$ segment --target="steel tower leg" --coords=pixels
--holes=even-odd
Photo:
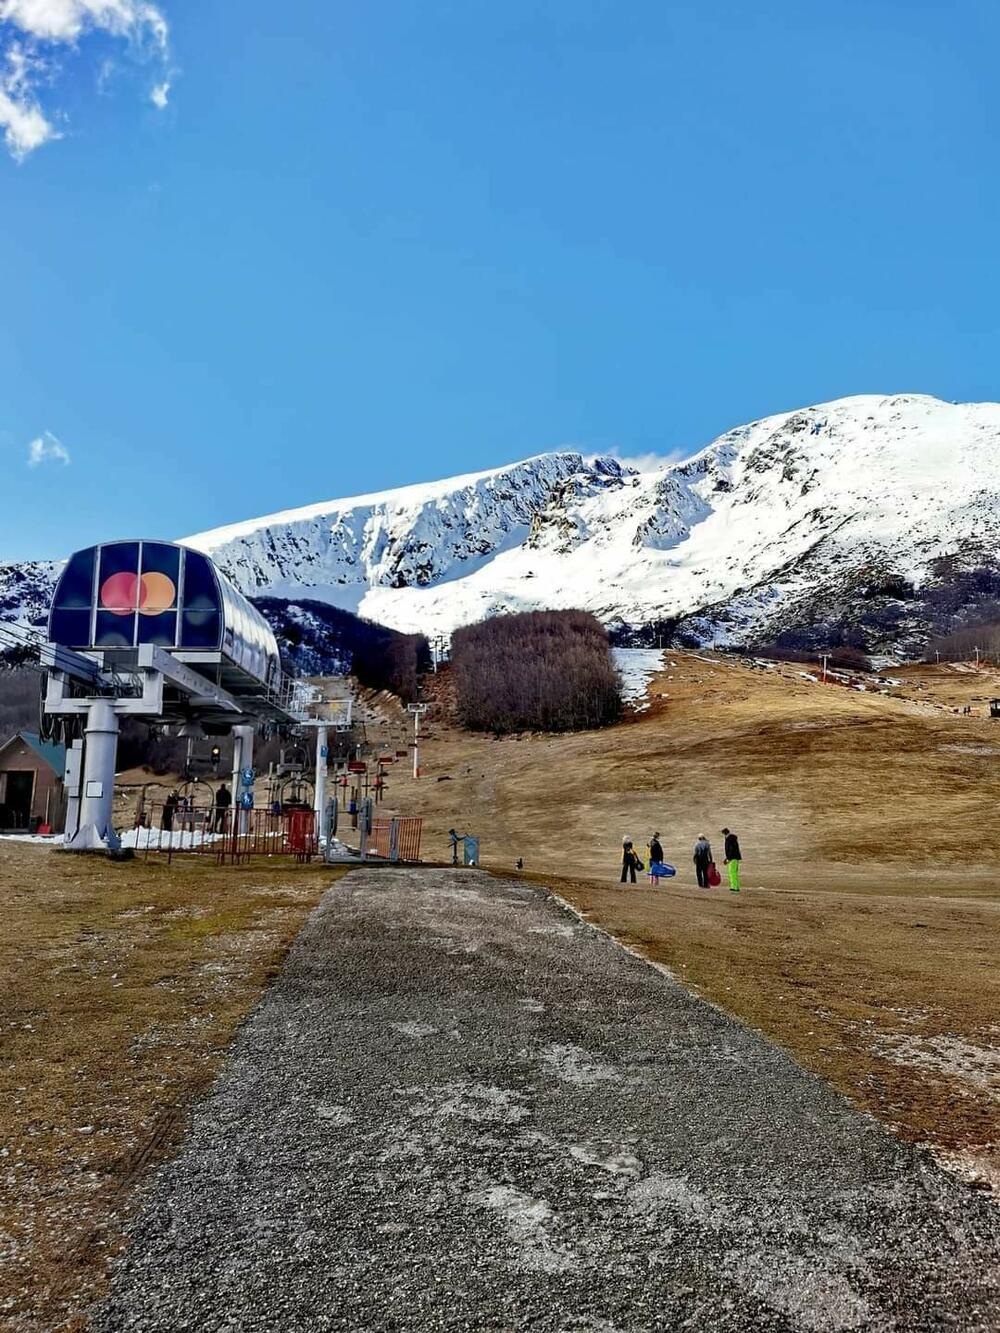
[[[318,843],[325,840],[326,788],[328,760],[328,727],[320,725],[317,729],[316,740],[316,756],[314,802],[316,835]]]
[[[104,699],[92,702],[88,710],[85,736],[84,767],[78,829],[66,846],[70,850],[119,850],[120,842],[112,824],[112,814],[117,745],[119,732],[119,719],[111,703]]]
[[[233,818],[234,828],[245,834],[250,825],[249,813],[240,806],[240,797],[244,789],[242,785],[241,774],[243,768],[253,768],[254,726],[241,725],[233,728],[234,748],[233,761],[234,765],[232,785],[234,808]]]

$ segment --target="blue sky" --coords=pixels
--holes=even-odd
[[[137,0],[0,0],[0,116],[9,138],[0,160],[0,453],[4,471],[0,557],[51,556],[116,535],[174,536],[316,500],[444,476],[566,446],[631,455],[695,449],[729,426],[786,408],[856,392],[924,391],[953,399],[998,398],[999,8],[990,0],[753,0],[547,0],[438,0],[158,1],[155,25]]]

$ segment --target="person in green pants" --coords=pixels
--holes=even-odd
[[[728,868],[729,883],[730,891],[736,893],[740,892],[741,886],[740,879],[741,851],[737,835],[724,827],[722,831],[725,840],[724,849],[724,863]]]

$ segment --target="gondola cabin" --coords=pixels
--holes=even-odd
[[[147,540],[109,542],[76,552],[66,564],[55,590],[48,624],[51,643],[80,651],[101,650],[106,661],[126,667],[142,645],[156,645],[237,697],[267,692],[281,677],[278,645],[268,622],[203,553],[178,544]]]

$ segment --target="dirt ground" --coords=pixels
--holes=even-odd
[[[285,864],[233,869],[191,863],[127,862],[67,855],[46,847],[0,843],[0,976],[0,1329],[35,1331],[83,1328],[81,1308],[101,1290],[107,1259],[119,1245],[119,1224],[132,1184],[183,1132],[186,1108],[212,1078],[222,1052],[284,957],[288,945],[336,871]]]
[[[520,855],[531,878],[552,886],[587,917],[670,969],[687,984],[761,1030],[911,1140],[926,1143],[965,1174],[1000,1186],[1000,982],[996,965],[1000,948],[1000,722],[988,718],[987,700],[1000,694],[1000,675],[986,670],[916,667],[890,672],[895,683],[867,693],[808,680],[791,664],[769,671],[712,655],[670,654],[663,674],[650,685],[650,711],[612,730],[559,737],[471,738],[432,720],[422,753],[424,775],[417,784],[395,770],[388,801],[425,819],[425,855],[446,856],[448,828],[480,834],[483,866],[509,872]],[[741,834],[745,892],[697,889],[689,853],[703,831],[720,851],[723,824]],[[679,877],[657,889],[619,887],[620,843],[626,833],[642,848],[656,829]]]
[[[425,816],[424,859],[446,860],[448,828],[480,834],[484,866],[509,873],[522,856],[529,876],[553,888],[584,915],[779,1043],[858,1103],[973,1178],[1000,1185],[1000,1068],[997,957],[1000,940],[1000,724],[987,718],[986,700],[1000,694],[998,674],[923,666],[895,672],[882,694],[811,682],[793,665],[766,671],[714,655],[676,654],[651,686],[649,711],[603,732],[500,740],[466,735],[448,726],[444,708],[428,719],[422,746],[423,776],[414,784],[405,758],[392,765],[385,810]],[[277,968],[305,916],[332,878],[331,870],[280,865],[237,870],[185,860],[115,863],[16,844],[0,844],[0,967],[6,983],[0,991],[0,1329],[77,1329],[81,1307],[99,1290],[132,1184],[183,1132],[185,1109],[211,1078],[226,1044]],[[743,895],[695,888],[690,847],[701,831],[717,842],[723,823],[739,831],[745,853]],[[621,837],[629,833],[641,847],[655,828],[680,875],[658,889],[618,886]],[[406,717],[383,700],[385,750],[404,749]],[[380,724],[369,718],[369,739],[380,744]]]

